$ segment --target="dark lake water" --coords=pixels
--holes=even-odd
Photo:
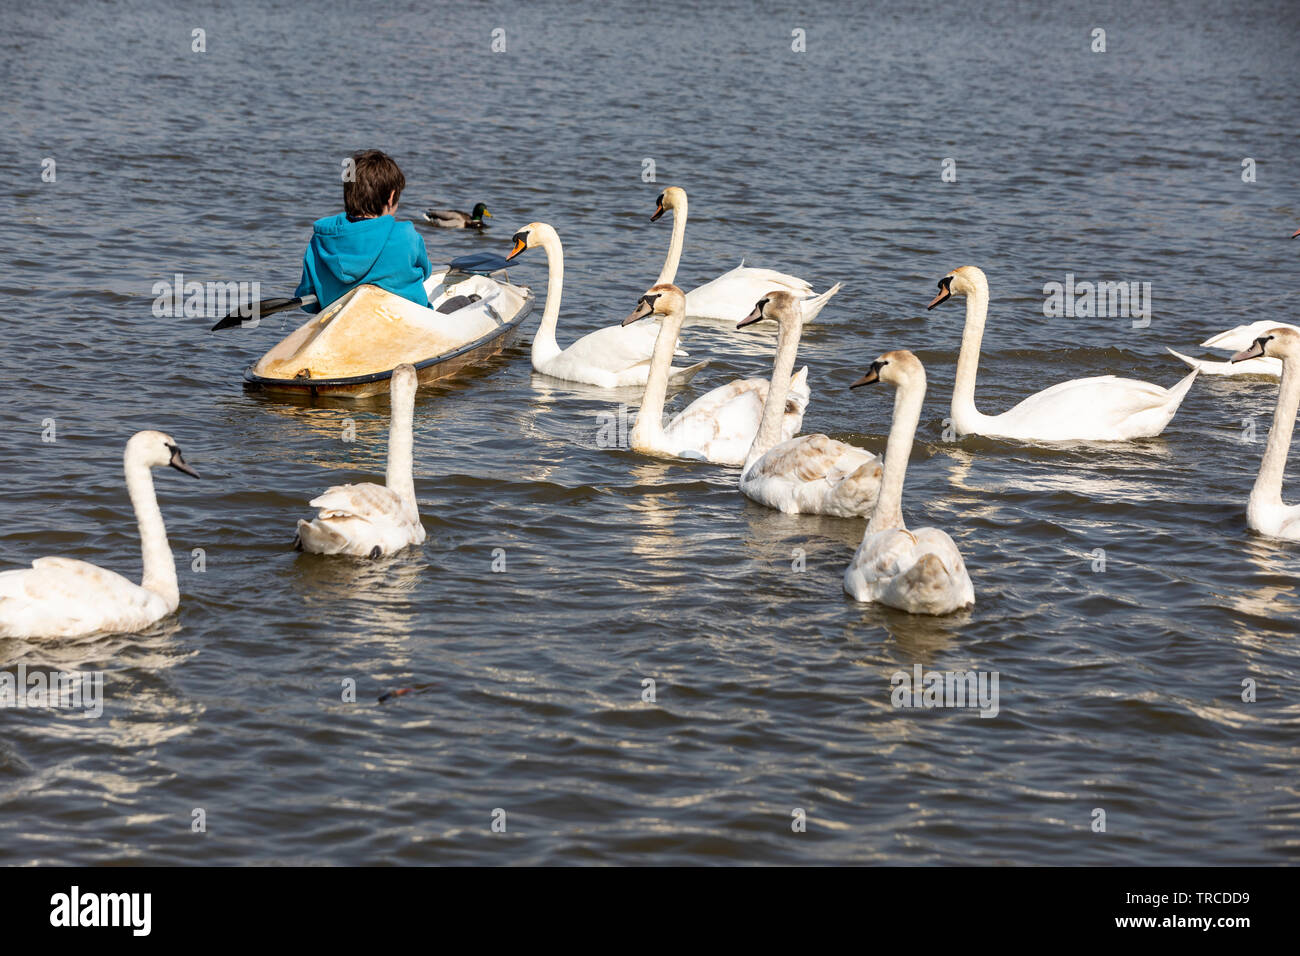
[[[613,3],[600,4],[230,4],[179,11],[164,3],[35,5],[9,11],[0,44],[8,214],[1,221],[0,568],[59,553],[139,575],[139,541],[121,477],[122,444],[141,427],[171,432],[204,480],[159,473],[156,484],[180,571],[180,613],[142,634],[39,643],[0,639],[2,667],[106,672],[104,716],[0,710],[0,863],[1288,863],[1300,857],[1300,549],[1248,533],[1244,515],[1278,388],[1268,379],[1201,379],[1163,437],[1114,446],[1031,447],[981,438],[942,440],[963,315],[959,304],[925,312],[938,278],[960,264],[983,267],[993,292],[977,398],[987,413],[1061,380],[1108,372],[1173,385],[1184,369],[1164,348],[1191,350],[1212,332],[1265,317],[1294,321],[1300,221],[1300,46],[1292,3],[834,5]],[[545,257],[532,253],[511,273],[540,296],[519,346],[476,376],[421,392],[416,414],[416,485],[428,539],[420,549],[374,564],[293,553],[294,523],[326,485],[383,474],[387,403],[297,405],[244,392],[240,373],[301,315],[215,336],[204,319],[153,317],[153,283],[169,279],[260,281],[266,295],[293,290],[312,220],[338,211],[341,158],[366,146],[389,150],[408,176],[399,216],[486,201],[496,217],[488,237],[423,230],[434,263],[477,250],[505,251],[513,229],[535,219],[555,225],[568,254],[560,343],[625,316],[659,271],[672,227],[646,221],[665,184],[687,188],[692,212],[679,281],[694,286],[746,260],[844,288],[803,338],[814,396],[803,428],[882,450],[892,408],[887,393],[846,388],[881,351],[909,347],[926,363],[930,385],[903,501],[909,524],[944,527],[963,550],[978,598],[973,611],[937,621],[855,603],[840,588],[863,522],[772,513],[738,494],[736,469],[656,460],[597,444],[600,413],[639,402],[534,376],[526,349],[545,295]],[[998,673],[999,714],[894,708],[890,675],[922,669]],[[1150,282],[1153,319],[1043,317],[1043,285],[1066,278]],[[685,346],[713,363],[672,407],[736,376],[766,374],[772,336],[693,326]],[[379,695],[416,684],[422,691],[380,704]]]

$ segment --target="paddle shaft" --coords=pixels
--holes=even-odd
[[[254,327],[259,319],[276,313],[314,304],[318,301],[316,295],[307,295],[293,298],[277,297],[264,299],[257,303],[249,306],[242,306],[221,319],[212,327],[211,332],[244,325],[251,319],[253,323],[247,327]]]

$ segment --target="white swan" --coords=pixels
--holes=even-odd
[[[951,420],[957,433],[1033,441],[1116,441],[1159,435],[1171,420],[1196,376],[1195,370],[1168,389],[1144,382],[1110,375],[1070,380],[1036,393],[1001,415],[984,415],[975,408],[974,393],[982,337],[986,321],[989,293],[986,277],[978,267],[964,266],[949,273],[938,282],[939,292],[926,308],[932,309],[955,294],[966,297],[966,318],[951,402]]]
[[[127,490],[138,521],[143,561],[143,576],[140,586],[116,573],[79,560],[52,556],[35,560],[31,568],[0,572],[0,637],[34,638],[71,637],[100,632],[136,632],[175,612],[180,601],[175,566],[153,484],[151,468],[169,466],[197,478],[198,474],[185,463],[173,438],[158,431],[140,431],[127,442],[124,459]]]
[[[662,316],[645,392],[630,438],[631,448],[643,454],[705,460],[719,464],[740,465],[758,430],[770,384],[764,379],[740,379],[714,389],[694,401],[665,426],[662,421],[668,370],[679,331],[685,319],[683,292],[672,284],[657,284],[639,298],[636,309],[624,321],[626,325],[655,314]],[[782,407],[779,427],[783,438],[789,438],[798,432],[810,394],[805,367],[794,379]]]
[[[1282,361],[1269,357],[1262,357],[1238,362],[1233,360],[1221,361],[1198,360],[1169,348],[1169,352],[1190,366],[1205,374],[1220,376],[1255,375],[1280,377],[1282,373]],[[1300,328],[1273,320],[1261,320],[1219,333],[1201,343],[1201,347],[1233,352],[1248,350],[1258,338],[1274,328],[1288,328],[1300,332]]]
[[[413,365],[403,364],[393,370],[390,386],[391,415],[385,484],[365,483],[334,486],[309,502],[311,506],[319,509],[319,515],[312,521],[298,520],[295,546],[300,550],[322,554],[342,554],[373,558],[391,554],[424,541],[425,532],[419,516],[413,477],[413,419],[418,377]]]
[[[544,223],[532,222],[513,235],[514,246],[506,260],[512,259],[528,249],[540,246],[546,253],[548,264],[547,303],[531,347],[532,363],[535,371],[555,378],[607,388],[643,385],[647,382],[650,358],[654,350],[658,330],[650,324],[628,328],[617,326],[604,327],[583,336],[561,351],[555,336],[561,300],[564,267],[562,246],[554,228]],[[670,380],[675,384],[684,384],[709,363],[705,361],[690,366],[670,370]],[[686,352],[678,350],[675,355],[686,356]]]
[[[876,455],[821,434],[805,435],[782,441],[782,416],[801,333],[801,302],[788,292],[772,292],[759,301],[737,328],[741,328],[763,319],[775,319],[779,325],[778,342],[771,383],[763,410],[762,422],[747,455],[739,483],[740,491],[754,501],[787,514],[819,514],[843,517],[868,517],[875,503],[882,475],[881,461]]]
[[[1281,383],[1272,426],[1269,433],[1258,476],[1252,490],[1247,507],[1247,525],[1252,529],[1272,538],[1300,541],[1300,506],[1283,505],[1281,494],[1283,479],[1300,400],[1300,330],[1288,325],[1278,325],[1261,335],[1247,348],[1233,356],[1232,361],[1246,363],[1265,356],[1277,359],[1282,363]]]
[[[766,269],[746,267],[742,261],[738,267],[687,293],[685,307],[686,316],[737,322],[745,317],[759,298],[774,290],[786,291],[803,300],[804,322],[813,322],[828,300],[842,288],[839,282],[822,294],[815,294],[810,284],[798,277]],[[670,186],[660,194],[651,221],[656,221],[669,209],[673,210],[674,218],[669,251],[657,283],[668,284],[675,281],[684,242],[684,235],[688,214],[687,195],[681,187]]]
[[[849,387],[883,381],[896,387],[893,418],[886,448],[884,474],[876,504],[860,545],[844,574],[844,590],[857,600],[877,602],[912,613],[943,615],[974,604],[974,590],[959,549],[946,532],[935,528],[907,531],[901,512],[902,487],[926,389],[925,371],[913,352],[903,350],[887,352],[874,362],[867,373]]]

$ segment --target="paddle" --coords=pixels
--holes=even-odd
[[[242,325],[250,319],[265,317],[277,313],[317,303],[318,299],[313,294],[295,298],[280,297],[264,299],[254,305],[242,306],[221,319],[210,330],[217,331]],[[483,252],[471,254],[454,259],[449,263],[449,269],[469,274],[486,276],[508,267],[508,260],[497,254]]]
[[[447,266],[452,270],[475,275],[489,276],[495,272],[507,269],[510,265],[507,259],[498,254],[486,252],[478,252],[455,258]]]
[[[217,331],[243,325],[249,319],[259,319],[276,313],[314,304],[318,301],[315,294],[292,298],[278,297],[264,299],[254,305],[242,306],[221,319],[210,330]]]

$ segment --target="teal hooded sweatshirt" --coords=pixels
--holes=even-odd
[[[345,212],[315,221],[313,235],[304,257],[302,277],[294,296],[316,294],[319,304],[304,307],[305,311],[315,313],[360,284],[373,284],[425,307],[430,306],[422,283],[432,272],[424,242],[410,221],[399,222],[389,215],[349,222]]]

